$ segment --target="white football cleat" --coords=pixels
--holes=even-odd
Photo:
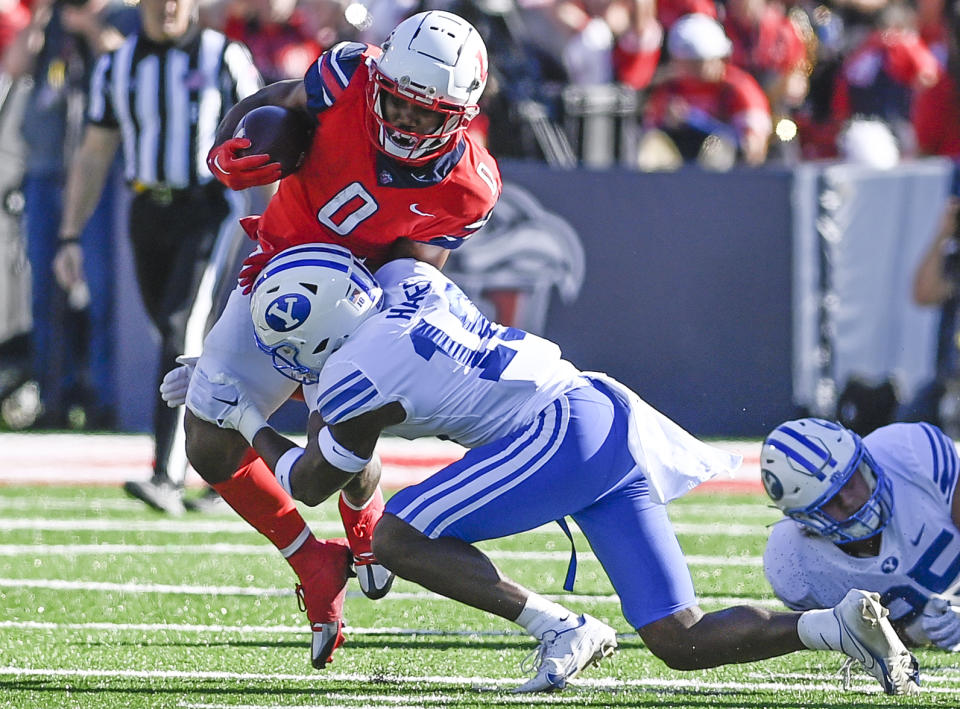
[[[862,665],[865,670],[879,681],[887,694],[913,694],[919,692],[919,673],[917,660],[898,637],[888,619],[889,611],[881,605],[879,594],[852,588],[832,612],[836,627],[821,632],[822,639],[833,649],[844,653]]]
[[[532,668],[537,675],[512,691],[516,693],[551,691],[565,688],[567,681],[575,677],[585,668],[613,654],[617,647],[616,631],[590,615],[585,614],[580,616],[578,626],[560,631],[549,630],[542,636],[540,646],[536,649]]]

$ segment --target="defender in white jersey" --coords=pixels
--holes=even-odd
[[[806,648],[840,650],[859,660],[890,694],[917,691],[916,662],[893,631],[876,597],[856,590],[832,609],[781,614],[744,605],[706,614],[698,606],[689,573],[663,504],[710,476],[739,466],[739,458],[702,443],[606,375],[578,371],[551,341],[488,321],[458,287],[430,265],[408,259],[389,262],[376,273],[384,297],[376,310],[369,310],[370,291],[338,257],[300,252],[293,248],[274,257],[257,280],[251,299],[254,334],[278,371],[306,384],[303,396],[313,411],[308,445],[301,449],[268,426],[241,390],[225,380],[204,383],[201,369],[192,377],[189,404],[197,417],[244,432],[290,496],[315,505],[341,486],[346,476],[366,470],[380,433],[451,438],[470,448],[463,458],[390,498],[373,535],[373,552],[386,568],[433,591],[518,623],[540,641],[536,674],[517,691],[562,689],[570,678],[616,649],[616,631],[588,615],[578,615],[506,579],[473,542],[522,532],[569,515],[577,522],[619,594],[624,615],[651,650],[673,668],[690,669],[762,659]]]
[[[762,452],[762,476],[767,493],[789,518],[773,526],[764,555],[764,572],[777,596],[791,609],[825,608],[836,604],[852,587],[878,592],[896,628],[915,645],[932,644],[949,650],[960,651],[960,495],[955,494],[960,465],[954,443],[936,427],[927,423],[897,423],[878,429],[862,439],[835,423],[813,419],[785,422],[767,437]]]

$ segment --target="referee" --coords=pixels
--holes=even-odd
[[[177,366],[175,359],[188,346],[199,350],[200,342],[187,342],[188,325],[193,331],[191,314],[219,232],[231,210],[221,184],[212,177],[204,162],[221,119],[236,102],[257,91],[262,82],[247,49],[213,30],[200,27],[197,22],[197,0],[140,0],[141,28],[118,49],[101,57],[92,75],[84,135],[69,170],[59,246],[53,267],[59,284],[67,291],[83,286],[83,253],[77,237],[95,208],[117,149],[122,145],[126,179],[133,193],[129,217],[129,234],[138,286],[147,313],[160,335],[161,347],[154,393],[164,373]],[[124,488],[154,508],[176,514],[183,512],[182,471],[167,470],[182,412],[167,408],[157,393],[154,408],[154,476],[148,481],[129,481]],[[208,312],[198,314],[205,322]]]

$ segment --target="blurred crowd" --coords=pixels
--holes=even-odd
[[[469,128],[496,157],[540,160],[559,165],[616,163],[641,170],[671,170],[692,162],[710,169],[839,158],[884,168],[905,158],[929,155],[960,157],[960,45],[960,11],[945,0],[383,0],[199,0],[199,22],[247,45],[265,83],[301,76],[322,51],[345,39],[379,44],[401,19],[425,9],[446,9],[467,18],[479,31],[489,50],[490,76],[479,116]],[[98,346],[98,332],[108,338],[114,282],[110,244],[114,230],[110,188],[81,239],[89,242],[103,273],[87,273],[97,307],[91,309],[89,293],[72,293],[65,304],[50,283],[64,174],[83,124],[85,92],[96,55],[117,47],[140,23],[135,0],[0,0],[0,80],[31,80],[21,131],[25,140],[25,232],[33,274],[34,351],[49,353],[50,362],[36,362],[46,413],[35,425],[47,428],[78,427],[67,416],[73,403],[87,412],[84,427],[110,429],[116,424],[110,341]],[[124,188],[119,173],[113,180],[116,191]],[[0,400],[9,393],[0,381]]]
[[[955,81],[960,68],[953,6],[941,0],[512,0],[202,0],[200,21],[247,45],[266,82],[300,76],[321,51],[344,39],[379,43],[399,20],[422,9],[441,8],[461,14],[477,27],[489,47],[492,79],[484,98],[486,112],[472,129],[484,136],[494,156],[552,159],[558,152],[548,139],[576,142],[570,127],[582,113],[608,111],[637,128],[636,154],[617,158],[645,169],[661,169],[696,160],[717,169],[738,163],[790,162],[842,156],[882,166],[903,157],[927,154],[954,155],[960,152],[960,110]],[[0,0],[0,50],[30,25],[31,14],[49,12],[50,0]],[[55,0],[68,7],[68,25],[76,32],[89,32],[91,19],[125,0]],[[616,87],[618,100],[611,103],[609,87]]]

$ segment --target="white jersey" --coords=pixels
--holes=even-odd
[[[410,439],[435,435],[471,448],[494,441],[530,423],[541,410],[561,394],[589,383],[572,364],[563,359],[558,345],[521,330],[490,322],[453,282],[430,265],[407,258],[387,263],[375,274],[385,294],[382,311],[365,322],[324,365],[317,384],[306,392],[307,401],[328,424],[335,424],[398,401],[407,413],[405,421],[385,431]]]
[[[894,620],[912,621],[921,611],[932,593],[955,592],[954,584],[960,579],[960,532],[952,522],[951,511],[960,463],[953,442],[934,426],[924,423],[898,423],[878,429],[864,438],[864,445],[892,483],[893,515],[881,534],[880,553],[875,557],[862,558],[848,555],[828,539],[804,530],[801,525],[789,519],[780,522],[772,529],[764,555],[764,571],[777,596],[789,607],[799,610],[831,607],[837,604],[849,589],[858,588],[880,593]]]

